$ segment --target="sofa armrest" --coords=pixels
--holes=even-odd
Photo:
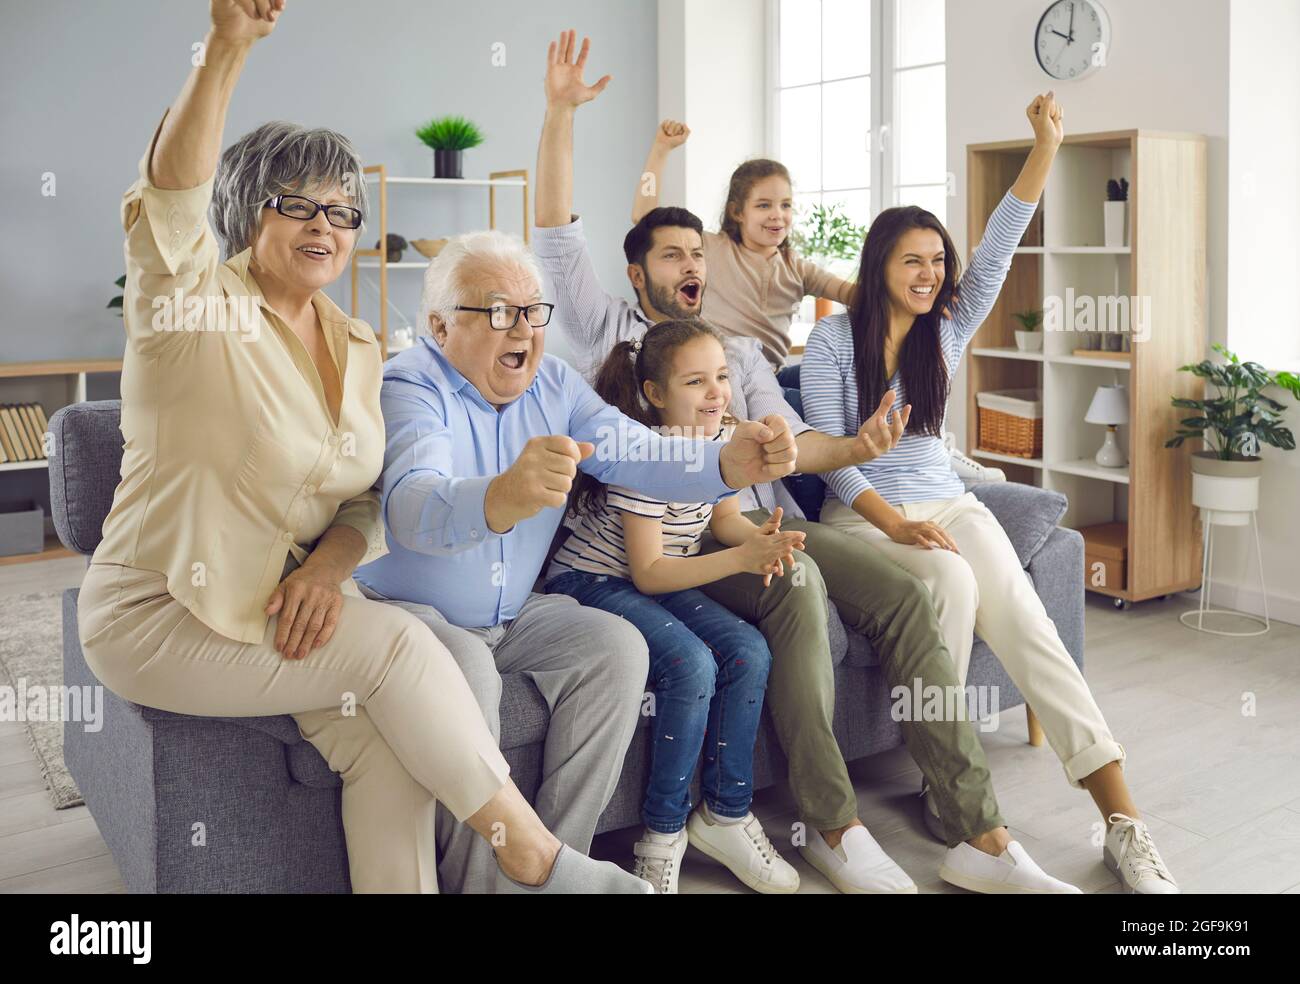
[[[1006,533],[1017,554],[1022,567],[1028,567],[1035,556],[1046,543],[1066,511],[1068,501],[1062,493],[1016,482],[991,482],[972,485],[970,490],[992,513]],[[1080,561],[1080,577],[1082,574],[1082,561]]]

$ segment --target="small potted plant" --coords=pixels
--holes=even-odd
[[[463,152],[483,143],[484,137],[476,125],[462,116],[446,116],[431,120],[416,131],[417,137],[434,151],[434,178],[462,178]]]
[[[1104,241],[1106,247],[1124,247],[1127,230],[1127,198],[1129,185],[1126,179],[1122,177],[1118,179],[1110,179],[1107,183],[1107,200],[1104,205]]]
[[[821,266],[840,267],[840,272],[849,273],[845,266],[857,260],[861,252],[868,227],[855,224],[843,211],[841,204],[833,203],[829,205],[818,204],[811,207],[791,237],[791,243],[801,255]],[[815,318],[819,320],[831,313],[831,301],[817,298]]]
[[[1289,372],[1269,373],[1259,362],[1241,362],[1235,354],[1217,343],[1212,348],[1228,361],[1221,364],[1208,360],[1179,368],[1209,382],[1217,391],[1215,396],[1203,399],[1172,398],[1172,406],[1193,411],[1195,415],[1181,419],[1178,432],[1164,446],[1179,447],[1186,439],[1202,439],[1206,449],[1193,452],[1191,460],[1193,476],[1192,503],[1199,508],[1223,512],[1250,512],[1257,508],[1259,478],[1263,464],[1258,452],[1264,443],[1286,451],[1297,447],[1293,433],[1281,423],[1288,406],[1263,394],[1265,388],[1276,385],[1300,399],[1300,376]]]
[[[1036,309],[1013,313],[1012,317],[1022,326],[1015,331],[1017,347],[1020,351],[1031,352],[1041,351],[1043,340],[1041,328],[1044,313],[1042,309]]]

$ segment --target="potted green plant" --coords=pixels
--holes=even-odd
[[[431,120],[416,130],[417,137],[434,151],[434,178],[462,178],[463,151],[483,144],[484,137],[476,125],[462,116],[446,116]]]
[[[867,226],[854,223],[844,212],[840,203],[827,204],[817,204],[811,207],[793,232],[790,241],[800,254],[821,266],[843,265],[858,260],[867,231]],[[818,298],[815,316],[819,319],[830,314],[831,302]]]
[[[1044,312],[1041,308],[1013,313],[1012,317],[1022,326],[1015,331],[1017,347],[1020,351],[1033,352],[1041,351],[1043,339],[1040,329],[1042,324]]]
[[[112,297],[106,306],[109,309],[115,309],[118,316],[122,317],[122,312],[124,300],[124,295],[119,294]],[[124,274],[115,281],[115,285],[120,289],[124,290],[126,279]]]
[[[1127,228],[1127,198],[1129,185],[1126,178],[1116,179],[1110,179],[1107,183],[1107,200],[1104,205],[1104,242],[1106,247],[1124,247]]]
[[[1212,348],[1228,361],[1221,364],[1206,360],[1179,368],[1211,383],[1217,394],[1203,399],[1172,398],[1172,405],[1195,413],[1182,419],[1178,431],[1166,442],[1165,447],[1180,447],[1185,440],[1200,438],[1206,448],[1192,453],[1193,504],[1204,509],[1225,512],[1249,512],[1257,508],[1259,477],[1263,466],[1258,451],[1265,444],[1284,450],[1296,448],[1295,435],[1281,423],[1288,406],[1263,394],[1262,390],[1275,385],[1300,399],[1300,376],[1289,372],[1271,373],[1256,361],[1243,362],[1224,346],[1216,344]]]

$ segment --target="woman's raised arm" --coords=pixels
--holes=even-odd
[[[228,105],[249,49],[255,41],[270,34],[286,4],[286,0],[210,0],[211,26],[205,39],[201,63],[192,70],[168,114],[158,138],[149,167],[149,178],[155,187],[166,190],[178,190],[196,187],[212,176],[218,162]]]

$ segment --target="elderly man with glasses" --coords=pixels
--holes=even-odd
[[[381,398],[387,442],[381,490],[389,553],[357,574],[366,596],[400,605],[426,623],[457,659],[498,739],[501,673],[523,673],[535,684],[551,711],[535,808],[557,837],[578,851],[587,852],[600,816],[613,793],[641,706],[649,667],[645,642],[628,622],[565,597],[533,591],[578,471],[669,501],[713,501],[756,482],[773,480],[794,471],[795,443],[784,418],[742,422],[728,444],[657,435],[601,401],[576,370],[542,348],[552,305],[543,301],[537,264],[522,243],[499,232],[482,232],[452,239],[430,266],[425,279],[421,318],[431,333],[386,364]],[[493,883],[491,848],[439,811],[440,881],[446,890],[482,891]]]

